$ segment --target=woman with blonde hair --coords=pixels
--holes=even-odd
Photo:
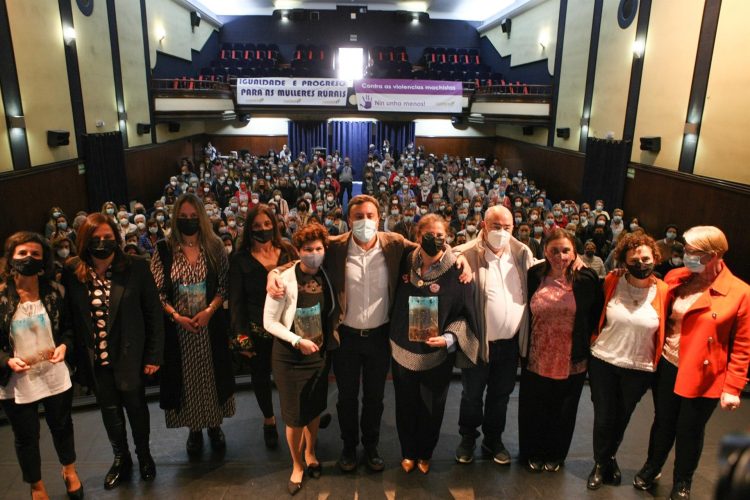
[[[702,452],[705,427],[716,406],[731,411],[740,407],[740,395],[748,380],[747,376],[750,357],[750,286],[732,274],[723,259],[729,247],[726,237],[719,228],[712,226],[695,226],[684,233],[685,246],[684,267],[671,270],[665,278],[672,298],[671,311],[667,321],[665,342],[656,372],[653,394],[655,414],[650,436],[647,461],[634,478],[634,488],[649,490],[659,477],[672,446],[676,444],[671,500],[689,499],[692,479]]]
[[[228,342],[228,320],[223,305],[228,298],[228,258],[222,242],[214,232],[202,201],[193,194],[183,194],[175,201],[170,233],[166,240],[159,243],[151,261],[151,267],[166,317],[164,361],[161,376],[160,404],[165,411],[167,428],[188,427],[190,431],[186,446],[189,455],[199,455],[203,447],[202,428],[207,428],[213,450],[222,450],[226,447],[225,438],[220,426],[224,418],[231,417],[235,413],[234,380]]]

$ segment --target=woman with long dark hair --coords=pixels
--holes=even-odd
[[[200,454],[203,447],[203,428],[207,428],[212,448],[220,452],[226,445],[225,438],[220,426],[224,419],[235,414],[234,383],[227,333],[228,327],[224,303],[228,296],[228,258],[222,242],[214,232],[202,201],[190,193],[179,196],[174,204],[170,232],[166,240],[159,243],[151,261],[151,267],[166,317],[164,366],[161,375],[160,405],[165,411],[167,428],[188,427],[190,431],[186,446],[188,454],[192,456]]]
[[[587,268],[573,270],[577,255],[574,236],[566,230],[558,228],[547,235],[545,246],[545,261],[530,268],[528,272],[528,303],[530,310],[530,323],[529,348],[521,354],[523,358],[519,397],[519,445],[521,458],[532,472],[557,472],[566,458],[574,432],[577,408],[586,374],[590,338],[596,328],[603,302],[600,282],[596,273]]]
[[[127,411],[138,461],[141,478],[145,481],[153,480],[157,471],[149,447],[150,417],[145,397],[146,377],[152,375],[159,369],[163,359],[164,330],[158,295],[147,261],[142,258],[127,255],[121,249],[120,234],[113,220],[102,213],[92,213],[79,227],[77,241],[77,256],[68,260],[63,275],[75,328],[79,368],[86,384],[94,390],[114,456],[114,461],[104,480],[104,489],[112,489],[131,476],[133,464],[128,445],[124,412]]]
[[[267,448],[276,448],[278,440],[278,436],[272,401],[271,372],[271,355],[274,337],[263,328],[263,312],[265,300],[265,285],[269,271],[297,258],[297,252],[293,246],[282,240],[277,219],[268,206],[261,203],[249,210],[239,246],[231,257],[229,274],[230,294],[231,331],[234,338],[232,344],[239,354],[249,359],[253,388],[257,402],[264,416],[263,429],[264,440]]]
[[[39,403],[44,406],[46,419],[60,463],[69,498],[83,498],[83,487],[75,469],[74,431],[71,417],[72,385],[68,369],[63,361],[73,345],[73,334],[64,300],[64,289],[52,280],[53,259],[50,247],[40,234],[29,232],[18,232],[7,238],[5,245],[4,279],[0,287],[0,403],[14,433],[16,456],[21,467],[23,480],[31,485],[31,498],[49,498],[41,477],[41,460],[39,446]]]

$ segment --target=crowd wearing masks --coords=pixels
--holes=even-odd
[[[456,463],[473,463],[476,449],[502,467],[512,462],[503,441],[508,403],[520,368],[518,459],[529,471],[556,473],[564,465],[576,425],[576,414],[585,379],[589,380],[594,411],[593,467],[585,485],[592,490],[623,481],[616,457],[631,415],[650,387],[656,409],[645,462],[633,479],[634,488],[651,490],[676,442],[671,498],[687,499],[702,450],[704,429],[715,407],[738,409],[750,358],[750,287],[732,275],[722,257],[730,247],[721,229],[700,225],[683,232],[671,223],[653,238],[638,217],[603,202],[554,201],[519,169],[511,171],[497,159],[430,154],[410,143],[399,153],[386,142],[380,150],[370,144],[365,165],[356,165],[339,152],[294,156],[287,147],[261,155],[224,156],[209,143],[198,166],[183,158],[154,204],[105,202],[98,213],[77,212],[70,220],[57,205],[52,207],[42,233],[18,232],[6,240],[0,296],[0,400],[14,430],[19,465],[36,498],[46,498],[39,456],[39,424],[28,417],[43,403],[70,498],[83,498],[83,487],[75,469],[71,377],[64,364],[76,367],[75,380],[94,391],[115,459],[103,482],[108,490],[130,478],[134,465],[126,433],[126,411],[140,475],[145,482],[156,478],[156,465],[150,454],[150,418],[144,386],[155,378],[161,386],[160,401],[168,428],[187,428],[186,452],[193,458],[201,455],[206,435],[214,451],[227,447],[221,423],[236,414],[234,370],[246,365],[263,419],[261,433],[268,449],[279,447],[272,387],[276,385],[293,468],[286,488],[291,496],[302,490],[304,477],[319,479],[323,470],[315,450],[319,429],[327,426],[328,373],[333,370],[338,390],[336,410],[343,443],[337,467],[351,473],[362,460],[371,471],[382,471],[386,463],[378,451],[386,377],[393,374],[396,424],[404,472],[428,473],[440,433],[453,369],[462,370]],[[32,340],[45,346],[40,357],[26,348]],[[362,178],[361,193],[353,196],[355,178]]]

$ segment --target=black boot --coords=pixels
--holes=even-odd
[[[690,496],[691,481],[680,480],[675,482],[671,491],[669,499],[672,500],[689,500]]]
[[[276,424],[263,424],[263,435],[266,448],[271,449],[277,448],[278,444],[278,434]]]
[[[661,470],[647,463],[635,474],[633,482],[633,486],[637,489],[645,491],[651,489],[656,481],[661,477]]]
[[[133,463],[129,453],[121,455],[116,455],[113,464],[105,477],[104,483],[104,487],[106,490],[110,490],[118,486],[123,481],[130,479],[132,472]]]
[[[190,431],[186,444],[186,449],[189,456],[195,456],[200,455],[203,447],[203,434],[201,429],[197,431]]]
[[[600,488],[604,483],[604,473],[605,465],[596,462],[588,477],[587,484],[587,488],[591,490],[596,490]]]
[[[138,454],[139,468],[140,476],[143,481],[151,481],[155,478],[156,474],[156,468],[155,463],[149,451],[144,453]]]
[[[214,451],[222,451],[226,449],[226,444],[225,435],[219,426],[212,428],[208,429],[207,433],[210,440],[211,446]]]

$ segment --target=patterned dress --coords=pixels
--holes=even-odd
[[[181,358],[183,383],[180,397],[181,401],[179,409],[165,409],[166,424],[168,428],[187,427],[194,430],[219,426],[224,418],[233,416],[235,412],[235,402],[232,395],[223,404],[219,404],[208,327],[199,328],[197,333],[191,333],[176,324]],[[205,309],[212,298],[206,298],[206,289],[207,265],[205,252],[202,248],[197,261],[193,264],[189,263],[182,251],[178,249],[174,253],[171,275],[173,286],[174,307],[180,315],[192,317],[201,310]],[[228,262],[226,254],[222,252],[219,262],[217,295],[227,300],[227,280]],[[160,291],[164,284],[164,270],[158,252],[154,252],[151,267],[157,287]],[[168,301],[165,293],[159,295],[163,304]]]

